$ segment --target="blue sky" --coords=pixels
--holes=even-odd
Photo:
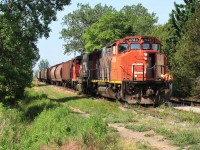
[[[38,62],[42,59],[47,59],[49,62],[51,66],[68,60],[75,56],[73,55],[64,55],[64,47],[63,49],[64,40],[59,38],[60,36],[60,32],[64,27],[62,24],[63,21],[62,18],[69,13],[72,12],[77,9],[77,4],[80,3],[85,4],[89,3],[90,6],[93,7],[100,2],[103,6],[105,4],[109,6],[113,6],[115,9],[119,10],[124,7],[122,6],[129,5],[136,5],[140,3],[146,8],[147,8],[150,13],[154,12],[158,18],[158,24],[163,24],[167,22],[169,18],[169,14],[174,7],[174,1],[179,4],[184,3],[183,0],[90,0],[92,1],[86,0],[71,0],[71,4],[70,5],[65,7],[65,8],[62,12],[58,12],[57,15],[57,21],[53,22],[50,26],[52,31],[49,38],[47,39],[43,38],[39,40],[38,45],[40,55],[40,59]],[[38,63],[37,63],[34,69],[34,70],[38,68]]]

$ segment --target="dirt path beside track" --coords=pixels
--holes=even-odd
[[[164,137],[160,135],[156,135],[156,134],[153,130],[142,132],[136,132],[129,129],[127,129],[123,126],[125,125],[120,123],[118,124],[109,124],[109,126],[115,128],[119,132],[122,139],[124,140],[128,140],[139,141],[147,143],[153,148],[161,150],[176,150],[180,148],[176,147],[175,147],[170,144]],[[149,135],[151,136],[148,136]]]

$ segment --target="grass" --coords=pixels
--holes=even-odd
[[[120,104],[107,101],[101,101],[95,100],[91,98],[87,97],[81,97],[74,94],[68,93],[63,94],[63,90],[55,92],[55,90],[51,87],[49,86],[45,87],[41,86],[43,93],[40,94],[47,94],[49,99],[53,101],[54,102],[58,102],[67,107],[71,106],[72,107],[77,108],[83,111],[92,115],[98,115],[105,119],[106,121],[110,123],[129,122],[135,121],[134,118],[134,117],[131,111],[122,111],[122,110],[118,108]]]
[[[65,105],[63,105],[59,102],[50,99],[48,93],[35,91],[31,89],[27,89],[25,98],[21,100],[16,108],[5,107],[1,102],[0,107],[0,149],[40,149],[42,145],[53,147],[58,147],[67,143],[72,140],[79,141],[80,145],[87,147],[89,142],[89,147],[101,148],[103,149],[108,146],[113,147],[110,145],[116,146],[116,144],[114,143],[117,136],[113,135],[111,139],[110,134],[115,134],[115,132],[109,131],[109,129],[106,122],[99,116],[91,115],[88,119],[78,114],[73,112]],[[62,98],[61,94],[55,95],[59,98]],[[106,142],[110,140],[111,142]]]
[[[133,113],[132,115],[131,111],[123,111],[119,109],[117,104],[115,103],[104,101],[95,101],[91,99],[85,98],[84,98],[77,101],[69,101],[66,105],[72,106],[73,107],[78,108],[85,112],[93,115],[97,115],[97,114],[106,120],[106,122],[111,123],[118,123],[127,122],[131,122],[135,121],[134,118]]]
[[[95,101],[89,98],[83,98],[74,94],[64,93],[60,90],[56,90],[51,86],[38,85],[35,82],[32,88],[27,88],[26,91],[25,98],[19,101],[17,105],[13,108],[7,107],[0,103],[0,149],[38,149],[46,147],[46,148],[55,149],[69,144],[74,141],[83,149],[122,149],[121,145],[119,145],[119,133],[114,129],[108,127],[108,122],[127,122],[132,121],[133,116],[132,116],[131,112],[124,112],[119,109],[117,103]],[[70,109],[72,107],[87,112],[90,117],[85,117],[77,113]]]
[[[174,119],[180,122],[189,122],[194,124],[198,124],[200,123],[200,119],[199,114],[192,111],[182,111],[172,108],[164,106],[159,107],[161,108],[158,107],[157,109],[159,110],[157,114],[156,115],[163,118],[171,117],[169,118]]]
[[[25,118],[24,114],[16,109],[11,109],[8,107],[4,107],[2,103],[0,103],[0,149],[16,149],[16,144],[19,142],[22,134],[24,130],[24,124],[26,124],[25,119],[23,118]],[[13,143],[17,143],[15,144]]]
[[[191,149],[196,149],[200,147],[200,125],[198,122],[189,119],[191,116],[190,112],[180,112],[180,116],[176,118],[174,116],[178,116],[177,111],[171,108],[166,108],[170,111],[168,111],[167,110],[168,116],[165,116],[161,118],[163,119],[157,118],[153,118],[150,116],[142,114],[137,114],[137,118],[141,118],[136,122],[132,123],[132,125],[128,125],[125,127],[134,131],[142,132],[150,130],[152,130],[157,134],[162,135],[171,142],[171,144],[175,145],[182,148],[184,147],[188,147]],[[186,114],[184,118],[187,118],[182,121],[181,121],[184,115],[182,114]],[[162,112],[162,117],[163,115],[163,110]],[[160,117],[161,116],[157,114],[157,116],[159,116]],[[173,113],[170,116],[169,114]]]
[[[191,149],[200,149],[200,119],[199,115],[192,112],[182,112],[168,107],[148,108],[133,106],[137,109],[141,109],[147,112],[146,114],[134,113],[130,110],[124,110],[119,109],[120,103],[118,102],[101,101],[86,97],[82,97],[72,93],[68,93],[61,89],[34,82],[33,87],[26,89],[26,94],[25,98],[19,101],[15,107],[4,106],[1,102],[0,105],[0,149],[40,149],[44,147],[51,149],[61,149],[71,143],[74,143],[82,149],[143,149],[141,150],[152,149],[148,143],[138,142],[134,141],[130,142],[120,140],[119,135],[115,128],[109,128],[107,123],[118,123],[129,124],[125,127],[131,130],[142,132],[150,130],[154,130],[155,134],[145,136],[152,137],[157,134],[163,135],[166,138],[171,141],[172,144],[182,147],[188,147]],[[76,112],[72,108],[77,109],[88,114],[89,118]],[[149,113],[153,113],[155,117],[149,116]]]
[[[160,134],[165,136],[166,137],[176,145],[179,146],[197,145],[200,143],[200,134],[199,130],[189,129],[184,129],[183,131],[183,128],[176,128],[178,127],[173,128],[167,127],[169,128],[163,127],[159,127],[161,128],[154,128],[155,131]]]
[[[126,129],[130,129],[134,131],[141,132],[148,131],[152,129],[148,126],[144,125],[128,125],[124,127],[128,128]]]
[[[41,145],[48,145],[48,143],[52,143],[52,145],[59,146],[63,145],[64,144],[71,139],[76,140],[82,140],[84,144],[91,142],[90,140],[96,141],[100,142],[101,140],[107,132],[107,125],[101,118],[97,116],[93,116],[89,118],[85,118],[71,112],[70,111],[69,109],[65,108],[58,108],[60,107],[53,109],[45,110],[37,117],[27,132],[22,138],[22,142],[19,144],[24,146],[19,148],[22,149],[31,149],[40,148]]]

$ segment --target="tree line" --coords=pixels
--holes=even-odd
[[[64,27],[60,33],[65,42],[64,47],[64,53],[76,53],[83,54],[100,48],[105,44],[128,35],[150,35],[158,37],[163,43],[163,52],[168,56],[168,65],[175,77],[174,86],[174,93],[177,96],[187,97],[186,96],[200,97],[200,44],[198,36],[200,33],[200,23],[199,19],[200,9],[200,0],[184,0],[184,4],[178,4],[174,3],[175,8],[171,11],[169,21],[163,25],[157,25],[158,18],[155,13],[149,13],[147,9],[140,4],[129,6],[124,6],[121,10],[117,10],[111,6],[96,4],[93,8],[88,4],[77,4],[77,10],[65,15],[63,19],[63,23]],[[56,20],[56,12],[64,9],[65,6],[70,4],[70,0],[58,0],[52,1],[46,0],[28,1],[0,0],[0,75],[0,100],[3,100],[7,98],[19,98],[23,96],[25,87],[30,86],[31,84],[33,73],[32,69],[39,57],[39,51],[37,47],[38,38],[44,37],[48,38],[50,30],[49,25],[51,22]]]

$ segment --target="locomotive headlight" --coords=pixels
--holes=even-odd
[[[148,54],[149,53],[144,53],[144,57],[145,55],[147,58]]]
[[[147,60],[148,53],[144,53],[144,60]]]
[[[135,78],[137,78],[137,75],[134,75]]]

